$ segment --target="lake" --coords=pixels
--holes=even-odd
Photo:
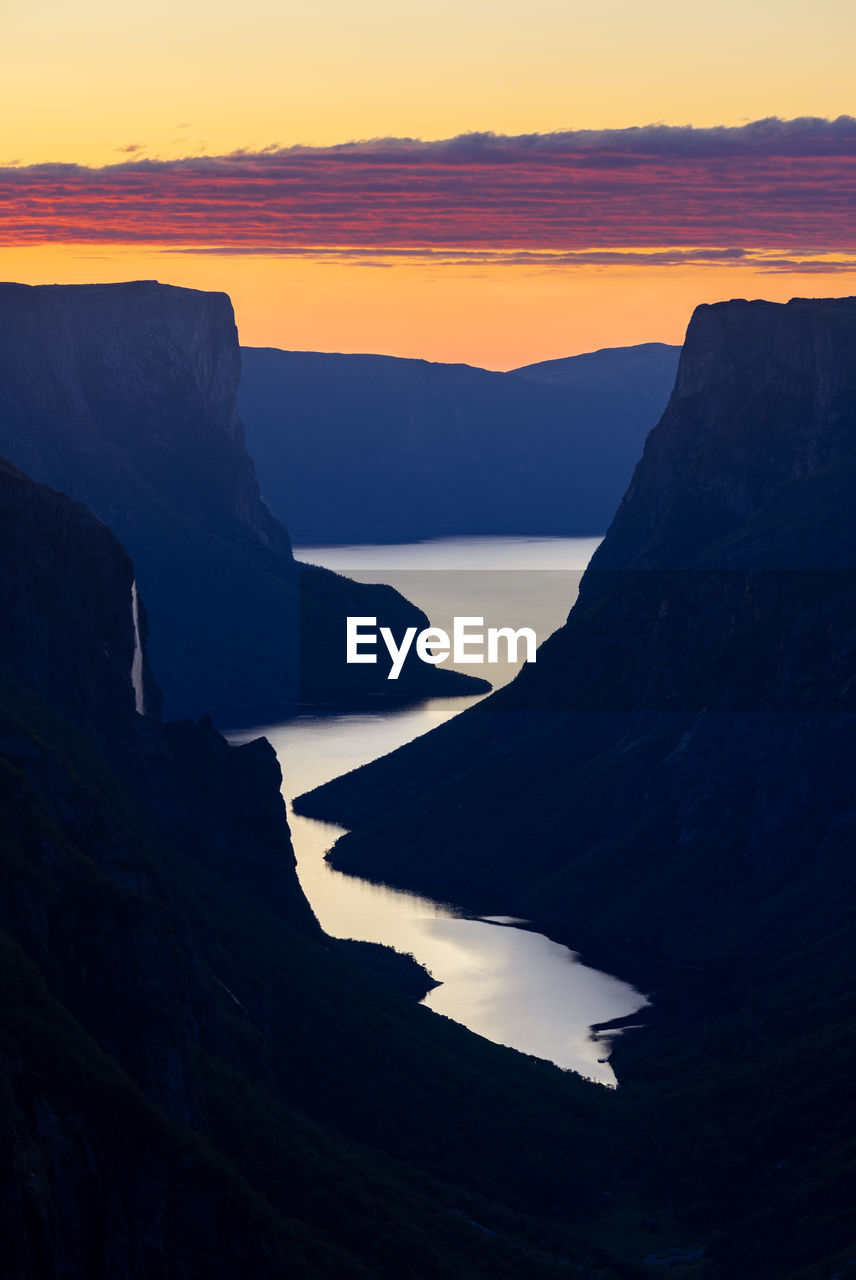
[[[589,1026],[629,1015],[648,1003],[645,997],[625,982],[581,963],[574,952],[509,918],[472,919],[450,904],[437,902],[336,871],[323,858],[343,829],[293,814],[289,799],[391,751],[454,716],[480,699],[473,697],[431,698],[416,705],[383,712],[344,714],[304,714],[280,724],[258,726],[225,735],[236,744],[263,735],[274,745],[281,766],[300,883],[323,929],[331,935],[383,943],[412,954],[440,984],[427,994],[423,1003],[489,1039],[547,1059],[607,1085],[615,1082],[607,1060],[612,1032],[593,1041]],[[363,582],[388,582],[424,610],[433,624],[449,630],[453,616],[483,616],[486,626],[532,626],[541,642],[564,621],[577,593],[580,577],[600,539],[522,538],[452,538],[411,544],[294,548],[299,560],[337,570]],[[510,664],[460,668],[486,676],[496,686],[513,677],[517,666]]]

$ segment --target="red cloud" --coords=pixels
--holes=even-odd
[[[163,162],[144,160],[97,168],[49,164],[0,170],[0,243],[129,243],[252,251],[293,252],[315,247],[360,251],[435,250],[554,252],[697,245],[726,250],[735,245],[794,253],[849,251],[854,246],[853,211],[856,204],[856,119],[764,121],[734,129],[649,128],[517,137],[472,134],[437,143],[390,139],[323,149],[300,148]]]

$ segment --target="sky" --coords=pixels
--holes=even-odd
[[[735,296],[774,298],[855,293],[856,126],[851,55],[856,47],[856,6],[836,0],[722,0],[714,4],[480,0],[404,5],[387,1],[295,3],[153,0],[149,4],[0,0],[4,36],[0,67],[0,277],[33,283],[146,278],[230,293],[244,343],[460,360],[500,368],[635,341],[680,341],[694,304]]]

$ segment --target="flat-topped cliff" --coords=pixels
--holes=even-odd
[[[292,710],[303,700],[339,702],[363,698],[472,691],[483,684],[411,660],[394,688],[377,667],[344,666],[344,617],[348,612],[377,617],[400,633],[408,625],[427,626],[426,617],[394,592],[352,584],[326,571],[313,569],[304,582],[285,528],[263,504],[235,402],[241,361],[232,307],[227,296],[142,281],[123,284],[64,286],[0,285],[0,452],[34,479],[85,503],[120,539],[133,559],[151,622],[150,650],[170,715],[214,712],[226,721]]]
[[[558,914],[658,940],[680,958],[754,947],[764,926],[776,934],[801,891],[821,894],[853,823],[846,767],[856,696],[852,654],[856,643],[856,354],[856,299],[837,299],[786,304],[732,302],[698,308],[689,327],[673,396],[653,433],[606,538],[594,556],[568,620],[512,685],[435,733],[301,801],[301,807],[357,828],[335,846],[335,864],[481,902],[482,895],[510,910]],[[682,893],[695,904],[691,913],[679,909]],[[727,943],[717,932],[728,915]]]
[[[681,1219],[710,1232],[713,1273],[749,1280],[841,1274],[852,1260],[852,1143],[856,984],[852,903],[856,887],[856,827],[852,775],[856,735],[856,299],[831,299],[775,304],[737,301],[699,308],[690,324],[673,397],[652,434],[613,525],[586,574],[568,620],[510,686],[409,746],[297,800],[297,810],[351,827],[329,855],[335,866],[459,903],[475,912],[535,918],[574,947],[590,936],[631,942],[705,976],[715,998],[700,999],[678,1025],[649,1028],[619,1041],[612,1060],[633,1109],[628,1131],[639,1135],[637,1174],[668,1193]]]

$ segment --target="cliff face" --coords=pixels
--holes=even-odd
[[[171,1198],[197,1237],[191,1251],[212,1275],[227,1274],[243,1254],[269,1275],[271,1246],[252,1242],[244,1208],[229,1207],[230,1187],[218,1182],[212,1155],[170,1126],[200,1128],[204,1105],[194,1046],[219,1046],[227,1061],[236,1060],[210,972],[200,962],[198,942],[175,910],[175,893],[156,850],[167,840],[184,858],[238,879],[243,892],[277,904],[285,927],[317,932],[296,880],[275,758],[264,743],[233,753],[208,724],[160,725],[160,695],[145,657],[145,610],[140,600],[136,625],[132,607],[133,566],[122,546],[85,507],[31,481],[4,462],[0,467],[0,604],[0,781],[3,845],[0,873],[0,948],[2,952],[4,1129],[11,1168],[4,1166],[0,1203],[10,1274],[35,1277],[124,1270],[136,1276],[171,1268],[182,1250]],[[132,671],[136,645],[141,644],[142,688],[135,692]],[[132,1251],[124,1233],[138,1236]]]
[[[469,1280],[531,1280],[556,1273],[550,1256],[471,1224],[475,1212],[494,1222],[483,1193],[476,1208],[463,1184],[543,1213],[555,1196],[580,1203],[582,1179],[564,1172],[578,1122],[565,1119],[569,1098],[581,1102],[586,1149],[592,1146],[589,1101],[556,1073],[487,1044],[380,987],[319,931],[297,883],[275,754],[264,740],[231,749],[208,720],[161,724],[157,689],[143,652],[143,715],[133,683],[136,636],[131,602],[132,566],[122,546],[88,510],[3,464],[0,468],[0,1043],[0,1220],[4,1273],[22,1279],[186,1277],[332,1280],[457,1275]],[[615,1275],[600,1256],[558,1229],[556,1250],[573,1258],[582,1277]],[[464,1121],[437,1134],[436,1115],[459,1107]],[[500,1158],[509,1132],[524,1155],[508,1168]],[[507,1116],[502,1133],[496,1133],[496,1110]],[[524,1140],[534,1131],[531,1159]]]
[[[856,299],[796,300],[786,305],[739,301],[697,308],[690,326],[673,393],[662,419],[650,436],[641,461],[592,568],[853,568],[852,505],[842,499],[844,474],[852,464],[856,355],[853,348]],[[800,521],[810,515],[823,521],[818,527],[804,526]]]
[[[856,301],[844,300],[774,304],[736,302],[698,309],[690,325],[672,400],[650,438],[618,515],[586,574],[568,622],[513,684],[455,723],[301,802],[304,808],[358,828],[336,845],[335,864],[463,896],[498,909],[556,915],[656,941],[677,958],[719,959],[781,938],[785,919],[795,926],[801,894],[831,926],[824,900],[852,832],[852,809],[845,760],[851,751],[856,692],[852,662],[856,631],[854,480],[856,476]],[[400,798],[400,813],[383,816],[377,787]],[[427,836],[396,840],[404,824]]]
[[[208,719],[163,724],[160,719],[160,693],[147,663],[144,601],[138,600],[136,621],[132,604],[133,566],[114,536],[84,506],[33,482],[4,462],[0,464],[0,514],[4,535],[0,550],[0,663],[6,679],[4,755],[65,831],[73,831],[102,874],[120,885],[146,893],[159,883],[152,860],[141,851],[139,829],[146,829],[212,868],[240,879],[242,891],[274,905],[289,925],[314,935],[318,928],[298,885],[275,754],[264,739],[231,749]],[[146,963],[92,965],[104,982],[124,981],[123,972],[163,971],[152,958],[159,946],[153,941]],[[99,804],[98,768],[115,775],[106,804]],[[59,966],[65,980],[81,966],[65,956]],[[134,689],[134,654],[140,645],[141,688]],[[78,777],[72,766],[78,752],[82,760]],[[44,741],[34,730],[44,724]]]
[[[234,397],[240,376],[240,353],[231,305],[227,296],[140,282],[116,285],[64,286],[0,285],[0,451],[31,477],[82,500],[114,532],[132,556],[152,625],[151,652],[171,715],[215,711],[230,720],[252,708],[269,715],[282,705],[293,709],[305,692],[312,697],[385,696],[391,692],[372,667],[330,672],[325,658],[301,649],[301,579],[285,529],[260,499],[253,462],[246,451]],[[319,633],[343,634],[343,595],[354,591],[334,574],[318,572],[306,609]],[[379,599],[372,587],[359,587],[360,614],[380,616],[399,633],[406,625],[426,626],[423,616],[399,596]],[[411,693],[470,691],[466,678],[415,662],[407,663],[405,683]]]
[[[856,829],[851,762],[856,748],[856,299],[775,304],[734,302],[698,309],[689,328],[674,395],[645,452],[612,527],[586,574],[570,618],[512,685],[408,747],[297,801],[297,809],[353,828],[333,847],[333,865],[462,903],[476,912],[546,918],[574,946],[577,927],[644,944],[679,964],[707,970],[720,995],[677,1026],[655,1026],[618,1043],[613,1061],[629,1092],[640,1176],[662,1189],[694,1231],[710,1231],[713,1274],[748,1280],[840,1274],[853,1259],[852,1082],[856,1052],[856,934],[853,929]]]
[[[297,542],[376,541],[455,535],[590,535],[603,533],[630,477],[646,435],[662,411],[674,381],[679,349],[651,343],[644,347],[608,350],[504,373],[457,365],[366,355],[341,355],[244,348],[239,403],[266,501],[285,520]]]
[[[0,632],[0,659],[43,692],[49,701],[99,741],[112,741],[129,730],[135,714],[135,699],[131,676],[135,650],[132,592],[134,577],[130,559],[108,530],[85,508],[54,491],[39,487],[4,461],[0,460],[0,512],[3,573],[0,577],[0,610],[5,620]],[[144,656],[147,627],[144,606],[138,606],[138,622],[142,652],[141,693],[150,713],[157,715],[161,698]]]
[[[233,751],[208,721],[160,724],[161,694],[148,666],[146,608],[141,596],[133,603],[134,569],[127,554],[106,527],[84,506],[32,481],[0,459],[0,519],[4,534],[0,556],[0,603],[5,624],[0,629],[0,661],[50,706],[86,734],[148,801],[164,831],[182,832],[182,838],[239,865],[248,886],[256,876],[258,889],[293,907],[293,922],[305,927],[313,920],[297,884],[280,786],[281,776],[272,748],[262,740]],[[134,656],[139,651],[139,689],[134,688]]]
[[[5,451],[29,476],[62,479],[72,496],[83,498],[99,518],[118,532],[126,532],[139,522],[142,501],[180,516],[210,532],[239,531],[288,553],[287,536],[260,503],[253,465],[246,451],[234,399],[240,376],[240,356],[231,305],[227,295],[175,289],[144,281],[121,285],[57,286],[0,285],[0,320],[4,344],[0,360],[0,413]]]

